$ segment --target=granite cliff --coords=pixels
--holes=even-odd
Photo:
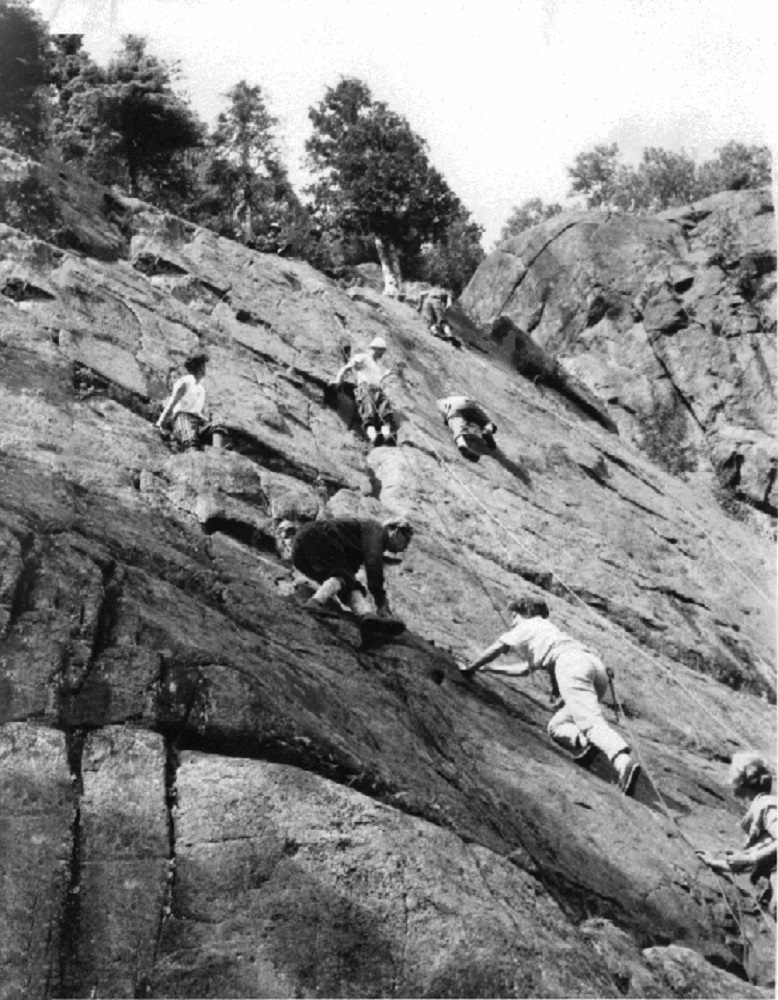
[[[507,333],[506,319],[552,356],[568,375],[581,381],[601,400],[622,436],[667,469],[692,481],[716,482],[737,499],[776,516],[774,486],[778,464],[776,440],[776,231],[770,189],[723,192],[686,207],[647,217],[605,212],[568,213],[538,225],[500,246],[483,262],[462,296],[463,307],[481,328],[489,331],[502,318],[494,333],[510,356],[515,342]]]
[[[736,841],[739,809],[726,789],[727,760],[745,746],[772,754],[774,683],[774,551],[763,511],[725,512],[706,482],[676,477],[563,393],[522,378],[462,312],[454,319],[460,350],[432,339],[415,311],[366,287],[344,290],[303,263],[255,252],[95,187],[59,167],[28,164],[8,153],[0,161],[0,184],[32,177],[63,219],[58,247],[10,225],[0,225],[0,373],[6,409],[0,431],[0,778],[4,805],[0,836],[0,997],[520,996],[770,996],[774,940],[745,878],[726,884],[699,863],[693,849],[719,849]],[[545,595],[559,624],[597,649],[615,670],[622,725],[646,766],[636,799],[621,797],[604,765],[578,770],[547,740],[548,690],[487,677],[461,685],[454,666],[505,630],[504,605],[516,592]],[[364,649],[352,624],[324,625],[302,611],[298,582],[275,548],[277,523],[345,513],[369,516],[409,515],[417,528],[412,547],[388,573],[390,600],[409,630],[389,645]],[[398,448],[368,449],[347,408],[324,405],[325,384],[348,350],[378,334],[387,339],[400,427]],[[173,454],[153,426],[162,400],[187,353],[202,346],[211,356],[206,389],[228,446]],[[477,397],[497,422],[499,450],[476,465],[461,462],[434,400],[455,390]]]

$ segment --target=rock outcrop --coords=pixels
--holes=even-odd
[[[776,512],[775,480],[778,468],[776,440],[776,234],[771,191],[767,189],[724,192],[684,208],[645,217],[597,212],[563,214],[530,229],[497,248],[481,265],[462,296],[462,307],[487,334],[498,317],[506,317],[603,401],[623,437],[670,471],[718,483],[726,491],[774,517]]]
[[[695,985],[717,996],[770,996],[774,942],[746,878],[727,884],[699,863],[693,849],[720,849],[736,840],[739,809],[726,790],[726,761],[745,745],[772,752],[774,684],[774,553],[754,520],[729,518],[706,488],[677,479],[564,399],[520,377],[498,357],[467,343],[458,350],[433,339],[414,310],[364,287],[351,297],[304,263],[253,252],[139,204],[117,222],[97,188],[82,231],[125,248],[112,259],[56,247],[0,224],[0,379],[6,404],[0,432],[0,780],[5,805],[0,833],[0,997],[234,997],[287,996],[688,996]],[[620,722],[647,768],[635,800],[620,796],[605,762],[580,771],[547,739],[548,692],[544,686],[485,677],[461,685],[455,666],[505,631],[504,604],[517,592],[545,595],[559,624],[597,649],[615,670]],[[407,514],[418,528],[412,546],[388,575],[389,598],[409,630],[390,644],[366,649],[351,622],[321,623],[302,611],[293,573],[276,551],[277,522],[343,514],[382,517]],[[347,414],[324,405],[324,388],[345,352],[380,334],[387,339],[400,427],[398,447],[370,450]],[[153,423],[184,356],[204,346],[210,355],[207,393],[230,446],[172,454]],[[435,407],[436,398],[455,391],[479,398],[498,424],[498,451],[464,465]],[[62,171],[56,197],[68,201],[68,171]]]

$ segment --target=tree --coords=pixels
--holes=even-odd
[[[146,52],[146,39],[126,35],[123,50],[103,72],[64,39],[60,47],[60,98],[56,131],[60,149],[65,159],[80,159],[90,175],[101,182],[126,184],[132,195],[155,199],[164,206],[175,209],[185,196],[190,179],[183,153],[201,145],[204,139],[204,129],[184,99],[173,91],[172,82],[179,72],[176,65],[163,62]]]
[[[215,210],[217,231],[248,243],[259,233],[267,231],[271,223],[277,223],[281,241],[300,226],[300,216],[305,213],[290,183],[287,170],[280,157],[275,138],[277,119],[270,114],[260,86],[241,81],[226,94],[230,104],[218,117],[216,127],[209,141],[209,160],[205,175],[212,206]]]
[[[626,175],[617,186],[622,197],[616,199],[617,206],[627,211],[644,211],[654,212],[691,202],[698,196],[699,188],[694,161],[684,152],[678,154],[656,147],[650,147],[643,150],[642,157],[635,176],[636,182],[629,191]],[[631,173],[631,168],[620,168],[624,175]]]
[[[618,168],[617,160],[618,154],[618,145],[597,145],[592,151],[579,153],[576,157],[573,166],[567,169],[572,180],[571,195],[580,194],[585,195],[587,207],[594,208],[610,205],[613,199]]]
[[[525,230],[559,214],[564,210],[558,203],[545,204],[541,199],[536,197],[524,201],[521,205],[515,206],[501,231],[498,243],[504,242],[518,235]]]
[[[25,0],[0,0],[0,142],[28,155],[38,154],[45,143],[47,129],[47,97],[49,36],[45,25]]]
[[[772,158],[770,149],[766,146],[749,146],[733,141],[716,150],[717,156],[713,159],[702,164],[698,171],[698,180],[701,197],[723,190],[761,187],[772,183]]]
[[[318,177],[311,189],[315,210],[325,228],[338,227],[344,236],[373,241],[384,272],[385,292],[396,295],[401,287],[403,267],[417,261],[423,243],[443,238],[449,224],[465,211],[438,171],[429,162],[424,141],[412,131],[407,121],[390,110],[385,103],[374,101],[368,87],[357,79],[343,79],[336,87],[328,89],[323,102],[308,111],[314,130],[306,145],[310,165]]]
[[[424,280],[436,285],[441,285],[451,290],[455,297],[459,296],[485,255],[480,241],[484,229],[471,221],[466,213],[451,221],[442,238],[434,243],[423,246],[421,252],[420,276]]]
[[[589,208],[614,208],[629,212],[654,212],[693,201],[721,190],[756,187],[771,183],[771,154],[767,147],[748,147],[736,142],[731,142],[718,150],[716,158],[699,166],[685,152],[675,153],[656,147],[644,148],[638,168],[618,163],[618,145],[597,146],[591,151],[579,154],[568,172],[574,182],[570,194],[583,194]]]

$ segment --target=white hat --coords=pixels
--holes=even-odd
[[[381,336],[377,336],[370,342],[369,347],[372,348],[387,349],[387,343]]]

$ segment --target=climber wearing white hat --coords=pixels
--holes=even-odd
[[[370,441],[375,446],[383,444],[391,445],[395,444],[395,433],[392,407],[382,388],[382,383],[392,374],[391,370],[383,368],[380,362],[387,349],[386,341],[377,335],[368,346],[368,351],[355,354],[340,368],[333,381],[334,386],[340,386],[347,373],[353,372],[356,377],[355,399],[363,426]]]

